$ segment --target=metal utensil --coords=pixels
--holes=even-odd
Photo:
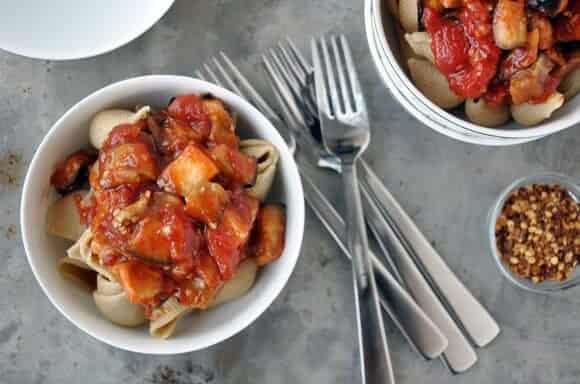
[[[399,327],[409,342],[426,358],[432,358],[441,355],[449,343],[439,330],[433,327],[431,322],[425,322],[423,317],[415,313],[415,307],[409,306],[406,301],[397,300],[402,306],[392,302],[391,306],[395,310],[393,314],[385,304],[384,300],[380,300],[383,307]],[[275,95],[283,112],[284,119],[298,138],[306,136],[306,139],[311,139],[310,135],[305,132],[307,128],[301,113],[290,90],[285,87],[282,73],[283,69],[280,65],[280,60],[276,60],[276,52],[270,51],[262,57],[265,68],[268,75]],[[334,228],[333,233],[346,233],[344,229],[335,229],[344,225],[335,210],[312,183],[305,180],[304,184],[305,194],[311,206],[321,221],[328,227],[329,223]],[[378,258],[371,253],[375,270],[375,278],[379,287],[379,295],[382,296],[394,294],[398,296],[399,285],[394,286],[395,290],[389,288],[393,283],[391,276]],[[311,167],[319,153],[310,141],[300,146],[301,152],[313,152],[308,165]],[[340,245],[346,236],[334,237]],[[407,319],[403,322],[403,328],[397,323],[402,317]],[[306,164],[298,163],[302,168],[306,168]],[[342,250],[347,254],[345,245]],[[302,157],[298,156],[296,160],[300,161]],[[384,247],[383,252],[388,252]],[[406,313],[412,316],[404,315]]]
[[[473,348],[433,290],[416,265],[408,250],[396,234],[392,224],[387,221],[386,216],[373,199],[373,195],[367,183],[363,179],[359,178],[363,199],[363,205],[367,222],[388,262],[391,261],[392,267],[397,272],[396,276],[405,283],[405,287],[413,296],[421,308],[434,320],[441,331],[445,334],[448,344],[443,353],[444,364],[454,373],[464,372],[477,362],[477,356]],[[304,97],[309,93],[308,88],[301,91],[290,91],[305,86],[309,80],[308,74],[310,70],[304,59],[290,39],[279,43],[276,50],[271,50],[269,55],[281,74],[283,79],[278,88],[288,87],[290,93],[288,104],[292,104],[297,94],[301,97],[302,105],[309,103],[309,99]],[[329,167],[325,165],[337,161],[325,154],[323,159],[317,163],[320,167],[341,171],[335,167]],[[424,342],[432,346],[436,345],[438,339],[429,339]],[[315,125],[314,119],[303,119]],[[311,109],[303,110],[304,114],[308,114]],[[389,257],[392,253],[396,257]]]
[[[368,251],[368,242],[364,217],[357,176],[357,160],[367,147],[370,141],[370,129],[364,99],[348,43],[344,35],[331,37],[329,44],[324,37],[311,40],[314,69],[315,85],[323,142],[328,151],[340,159],[347,211],[347,242],[352,257],[355,300],[361,362],[362,383],[395,383],[382,316],[380,309],[378,293],[371,261]]]
[[[218,57],[214,57],[207,61],[200,70],[195,71],[197,77],[203,80],[208,80],[233,91],[250,102],[269,118],[284,138],[297,159],[303,182],[307,202],[334,238],[345,255],[350,259],[350,255],[342,241],[345,237],[344,222],[332,205],[318,190],[310,179],[301,169],[310,167],[320,154],[314,150],[314,143],[309,135],[304,134],[306,125],[302,118],[302,114],[287,95],[285,100],[273,85],[274,92],[284,117],[284,122],[257,91],[227,56],[222,51]],[[426,358],[434,358],[440,355],[447,345],[447,341],[435,325],[416,304],[410,296],[389,273],[378,257],[372,255],[378,283],[381,288],[381,305],[410,344],[416,351]],[[301,150],[296,152],[297,147],[295,135],[289,127],[298,132]],[[265,63],[269,63],[265,56]],[[272,75],[268,78],[272,82]]]
[[[365,161],[361,158],[359,178],[362,189],[372,199],[367,203],[376,205],[384,217],[391,225],[397,236],[405,246],[407,252],[395,254],[397,258],[391,261],[392,265],[407,264],[413,259],[417,265],[409,270],[412,280],[419,279],[418,273],[423,275],[422,280],[426,280],[441,300],[456,316],[475,345],[483,347],[493,340],[500,332],[498,324],[489,313],[473,296],[449,268],[440,256]],[[299,89],[293,93],[302,95],[301,102],[305,115],[309,115],[314,108],[312,98],[308,96],[313,88],[312,69],[289,38],[278,44],[278,50],[284,53],[280,59],[290,75],[286,77],[288,86]],[[456,356],[465,356],[454,364],[452,358],[447,359],[451,369],[457,372],[468,368],[466,357],[472,355],[472,366],[476,359],[474,352],[466,350],[467,342],[456,340],[453,345],[464,345],[463,350],[447,351]],[[334,160],[324,153],[318,162],[319,166],[337,171],[337,167],[328,167]],[[305,121],[311,123],[311,132],[317,129],[316,115],[305,116]],[[374,229],[371,222],[373,233],[380,234],[381,230]],[[438,324],[442,329],[450,326]],[[436,304],[430,300],[428,307]],[[440,317],[431,313],[430,317]],[[448,338],[453,337],[447,333]]]

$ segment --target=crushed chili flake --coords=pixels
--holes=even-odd
[[[548,280],[557,281],[563,281],[569,278],[580,260],[580,206],[563,187],[556,185],[533,184],[529,186],[519,188],[508,197],[495,224],[496,245],[502,260],[514,274],[538,283]]]

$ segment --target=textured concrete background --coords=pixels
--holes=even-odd
[[[398,383],[485,383],[579,383],[580,317],[578,289],[553,297],[536,296],[513,288],[499,274],[490,257],[485,237],[486,212],[501,189],[516,177],[549,169],[580,177],[580,136],[576,128],[536,143],[503,149],[483,148],[452,141],[416,123],[390,96],[378,78],[369,55],[363,29],[362,1],[312,0],[179,0],[161,22],[140,38],[115,52],[91,59],[64,63],[36,61],[0,52],[0,299],[0,383],[11,383],[176,383],[180,384],[233,383],[358,383],[349,265],[309,211],[302,255],[291,281],[273,306],[247,330],[227,341],[206,351],[172,357],[143,356],[114,349],[83,334],[52,307],[35,281],[25,259],[18,228],[18,212],[21,184],[30,158],[45,132],[65,110],[89,93],[109,83],[132,76],[153,73],[189,74],[203,59],[223,49],[258,81],[261,75],[258,54],[288,34],[304,49],[308,36],[333,31],[346,32],[354,46],[372,116],[374,135],[367,158],[455,271],[498,320],[504,332],[490,347],[478,351],[479,363],[467,373],[452,377],[439,361],[423,362],[415,355],[389,323],[388,334]],[[319,174],[320,186],[341,206],[338,181],[334,175]]]

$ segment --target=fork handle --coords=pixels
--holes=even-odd
[[[347,212],[347,243],[352,257],[354,290],[357,328],[358,332],[360,360],[361,364],[362,384],[395,384],[394,378],[382,316],[380,309],[378,292],[369,253],[365,223],[355,164],[344,164],[342,178],[344,183]]]
[[[467,289],[425,237],[368,165],[361,159],[362,178],[369,187],[374,196],[375,200],[387,216],[400,236],[411,250],[410,254],[415,257],[418,265],[426,277],[434,283],[435,290],[439,295],[451,308],[476,346],[482,347],[488,344],[501,332],[497,323],[490,314],[483,306]]]

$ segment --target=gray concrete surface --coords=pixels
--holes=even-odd
[[[0,384],[23,383],[95,384],[116,383],[253,383],[358,383],[358,373],[349,267],[312,213],[308,212],[302,256],[289,283],[272,307],[244,332],[219,345],[200,352],[172,357],[145,356],[117,350],[90,338],[67,321],[47,300],[28,267],[19,234],[18,210],[21,185],[30,158],[45,132],[65,110],[89,93],[109,83],[132,76],[153,73],[189,74],[206,57],[223,49],[258,81],[262,75],[257,54],[288,34],[304,48],[310,35],[336,31],[347,33],[354,46],[372,116],[374,137],[367,156],[384,181],[444,256],[447,262],[497,319],[504,331],[490,347],[478,351],[479,363],[467,373],[452,377],[439,361],[422,362],[389,324],[388,334],[398,383],[472,383],[572,384],[580,382],[578,355],[580,348],[580,297],[578,289],[551,297],[533,295],[513,288],[500,276],[489,254],[485,236],[486,213],[500,190],[516,177],[549,169],[580,177],[580,135],[576,129],[530,144],[501,149],[485,148],[456,142],[435,133],[415,122],[390,96],[378,78],[368,53],[362,22],[362,1],[312,0],[179,0],[161,22],[134,42],[111,53],[87,60],[67,62],[35,61],[0,51]],[[341,206],[337,177],[321,173],[318,177],[321,187]]]

